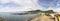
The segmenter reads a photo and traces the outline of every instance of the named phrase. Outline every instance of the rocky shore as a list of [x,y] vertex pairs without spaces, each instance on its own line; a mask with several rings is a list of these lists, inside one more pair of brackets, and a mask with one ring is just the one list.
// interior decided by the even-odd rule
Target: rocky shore
[[42,15],[37,15],[37,16],[28,20],[29,21],[54,21],[54,17],[52,15],[48,16],[44,15],[46,14],[40,14]]

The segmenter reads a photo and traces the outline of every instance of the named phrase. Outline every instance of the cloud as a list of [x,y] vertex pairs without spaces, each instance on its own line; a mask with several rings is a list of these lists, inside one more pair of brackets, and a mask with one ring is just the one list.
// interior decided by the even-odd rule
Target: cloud
[[[1,3],[4,3],[2,5],[5,5],[6,7],[1,6],[1,4],[0,5],[1,8],[0,8],[0,12],[17,12],[17,11],[30,11],[30,10],[37,10],[37,9],[40,9],[40,10],[48,10],[51,9],[55,11],[57,11],[57,9],[59,10],[60,9],[55,7],[57,3],[56,0],[53,1],[51,0],[44,1],[42,0],[41,2],[38,2],[38,0],[5,0],[5,1],[3,0],[1,1]],[[16,7],[17,5],[20,5],[19,7]],[[9,6],[12,6],[12,7],[9,7]],[[51,3],[49,3],[50,1]],[[46,4],[46,3],[48,3]],[[51,1],[52,1],[52,2]],[[56,9],[55,9],[56,8]]]
[[20,4],[12,2],[7,2],[9,3],[0,3],[0,6],[5,7],[19,7],[20,5]]
[[[15,2],[13,3],[10,3],[10,1],[8,2],[3,1],[1,2],[2,4],[1,5],[0,12],[11,12],[22,11],[28,11],[34,8],[35,10],[35,6],[38,7],[30,0],[16,0],[12,1]],[[10,5],[14,6],[16,5],[14,3],[17,3],[18,4],[22,6],[18,7],[14,7],[10,8],[9,6],[12,6]],[[2,6],[5,5],[7,7]]]

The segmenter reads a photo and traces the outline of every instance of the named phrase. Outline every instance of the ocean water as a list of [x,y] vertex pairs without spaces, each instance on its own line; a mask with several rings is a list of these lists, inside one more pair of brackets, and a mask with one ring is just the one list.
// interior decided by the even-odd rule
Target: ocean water
[[12,13],[0,13],[0,17],[7,19],[9,21],[26,21],[30,18],[37,16],[37,14],[33,14],[21,15],[12,15]]

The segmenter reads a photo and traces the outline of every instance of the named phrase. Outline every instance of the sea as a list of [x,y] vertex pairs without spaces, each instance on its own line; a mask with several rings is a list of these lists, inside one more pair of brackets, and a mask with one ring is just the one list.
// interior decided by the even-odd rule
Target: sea
[[0,17],[7,19],[7,21],[25,21],[29,20],[29,19],[34,17],[38,15],[36,14],[32,14],[20,15],[13,15],[13,13],[7,12],[0,12]]

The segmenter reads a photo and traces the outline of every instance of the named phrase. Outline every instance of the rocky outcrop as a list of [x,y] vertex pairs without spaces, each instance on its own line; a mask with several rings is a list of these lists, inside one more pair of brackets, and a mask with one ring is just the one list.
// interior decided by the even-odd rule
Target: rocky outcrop
[[41,15],[39,15],[34,18],[29,19],[28,21],[54,21],[54,18],[51,18],[51,14],[50,16],[47,16],[43,14]]

